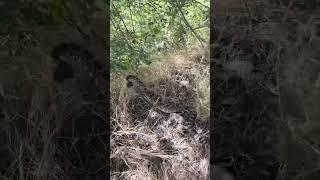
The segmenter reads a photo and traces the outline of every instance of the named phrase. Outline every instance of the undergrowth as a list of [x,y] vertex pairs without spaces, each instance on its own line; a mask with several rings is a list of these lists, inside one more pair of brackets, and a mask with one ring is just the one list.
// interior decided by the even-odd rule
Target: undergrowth
[[[142,67],[136,75],[145,83],[146,87],[153,90],[172,103],[178,102],[177,106],[184,109],[192,107],[197,112],[197,116],[194,129],[195,133],[193,137],[184,131],[190,129],[185,122],[187,120],[178,114],[172,113],[170,117],[160,118],[157,124],[157,116],[150,115],[136,123],[133,115],[144,110],[134,111],[130,111],[129,104],[132,98],[127,91],[125,76],[127,74],[113,75],[111,83],[112,121],[111,149],[112,179],[186,179],[190,178],[197,179],[208,179],[209,173],[209,147],[208,134],[209,128],[208,124],[209,106],[209,77],[208,54],[205,50],[194,49],[175,52],[165,57],[160,57],[161,60],[155,61],[147,68]],[[189,91],[189,97],[184,97],[183,91]],[[188,82],[186,85],[180,82]],[[181,102],[180,98],[185,98]]]
[[319,147],[316,142],[319,142],[319,136],[314,132],[319,131],[318,124],[319,114],[316,109],[320,106],[317,102],[319,89],[316,84],[319,74],[319,60],[315,57],[319,55],[319,36],[318,31],[319,3],[315,1],[294,0],[290,1],[250,1],[229,0],[225,1],[217,1],[215,5],[214,22],[211,27],[211,32],[214,36],[212,43],[212,59],[214,71],[213,89],[214,94],[213,105],[213,129],[211,129],[211,146],[216,147],[211,150],[211,164],[217,166],[224,167],[238,179],[319,179]]

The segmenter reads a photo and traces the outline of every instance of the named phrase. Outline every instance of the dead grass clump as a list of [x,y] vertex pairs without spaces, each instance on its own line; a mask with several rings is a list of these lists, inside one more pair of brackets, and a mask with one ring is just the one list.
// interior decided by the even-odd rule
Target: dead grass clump
[[[177,53],[162,61],[155,61],[149,68],[140,69],[139,76],[145,84],[147,88],[155,92],[162,97],[162,104],[167,105],[168,109],[180,111],[194,111],[197,119],[193,119],[193,128],[186,122],[188,117],[184,117],[183,114],[175,113],[165,116],[153,111],[149,112],[145,119],[139,119],[139,121],[135,121],[133,114],[138,112],[130,109],[132,102],[137,103],[127,93],[124,75],[113,75],[111,83],[112,103],[112,120],[111,151],[112,167],[112,179],[184,179],[192,177],[198,179],[208,179],[209,156],[208,127],[208,109],[200,111],[209,101],[209,89],[209,84],[204,83],[209,81],[208,66],[203,65],[198,62],[187,59],[188,55],[182,55]],[[142,106],[139,112],[143,111]],[[192,137],[190,131],[192,129]]]
[[29,49],[28,53],[23,52],[25,56],[13,56],[1,59],[0,76],[0,95],[2,100],[0,103],[0,110],[4,115],[0,117],[1,127],[0,133],[3,139],[1,142],[2,161],[7,163],[2,164],[0,173],[5,177],[30,177],[45,178],[55,174],[54,170],[49,171],[55,163],[52,161],[51,156],[53,152],[51,148],[53,147],[52,140],[52,113],[48,109],[48,99],[50,82],[48,84],[49,65],[45,56],[37,48]]
[[[180,88],[176,87],[171,87],[172,90],[176,90],[181,89],[181,86],[188,86],[189,89],[194,91],[193,95],[195,96],[195,102],[198,114],[204,118],[202,119],[207,119],[209,114],[210,98],[210,81],[209,66],[208,61],[209,63],[208,51],[205,49],[200,49],[195,47],[187,50],[182,50],[172,54],[168,57],[162,61],[155,62],[149,69],[145,74],[152,73],[150,72],[157,74],[157,80],[151,81],[154,83],[161,80],[165,81],[166,79],[173,80],[173,84],[178,84],[175,82],[178,82]],[[163,73],[163,76],[160,75]]]

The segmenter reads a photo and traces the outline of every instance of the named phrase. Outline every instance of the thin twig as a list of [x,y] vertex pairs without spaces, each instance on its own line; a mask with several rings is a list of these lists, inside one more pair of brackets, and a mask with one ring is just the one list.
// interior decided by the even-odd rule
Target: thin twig
[[250,9],[246,0],[243,0],[243,2],[247,11],[249,19],[249,30],[251,33],[252,29],[252,23],[253,17],[252,17]]
[[193,1],[209,9],[210,7],[204,4],[203,3],[196,0]]
[[193,33],[200,43],[202,48],[204,48],[203,42],[205,42],[205,40],[198,35],[187,20],[182,11],[180,6],[177,4],[178,11],[179,11],[182,17],[182,19],[186,25],[187,26],[189,27],[192,33]]
[[[129,31],[123,19],[119,13],[120,22],[121,20],[126,30],[127,34],[129,34],[131,36]],[[126,35],[125,38],[127,45],[130,49],[131,50],[133,50],[133,48],[130,44],[128,39]],[[115,28],[115,24],[114,21],[112,21],[114,26]],[[115,6],[114,8],[116,8]]]
[[129,8],[130,15],[132,27],[133,32],[135,35],[135,30],[133,22],[132,12],[131,7],[132,4],[130,0],[128,0]]
[[120,33],[118,28],[120,27],[116,27],[116,25],[112,17],[112,15],[110,19],[111,19],[111,22],[115,29],[118,36],[119,37],[121,37]]

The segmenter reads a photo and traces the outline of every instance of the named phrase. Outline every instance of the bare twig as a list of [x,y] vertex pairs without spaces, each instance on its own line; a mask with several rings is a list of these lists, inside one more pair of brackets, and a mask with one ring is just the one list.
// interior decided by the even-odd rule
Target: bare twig
[[153,4],[148,1],[146,1],[147,4],[152,7],[159,16],[159,17],[163,17],[162,16],[158,10]]
[[196,0],[193,1],[209,9],[210,7],[204,4],[203,3]]
[[133,22],[132,12],[131,8],[132,4],[130,0],[128,0],[129,8],[130,15],[132,27],[133,32],[135,35],[135,30]]
[[249,27],[250,33],[252,30],[252,23],[253,17],[252,17],[250,9],[246,0],[242,0],[244,4],[248,14],[249,22]]
[[118,28],[120,27],[117,27],[112,17],[112,15],[110,19],[111,19],[111,22],[115,29],[117,33],[118,37],[120,37],[121,36]]
[[182,19],[186,25],[187,26],[188,26],[191,31],[195,36],[198,40],[200,42],[201,46],[202,47],[204,48],[203,42],[205,42],[205,41],[201,36],[196,33],[194,29],[190,24],[184,15],[184,14],[181,9],[181,8],[177,3],[176,7],[177,6],[179,12],[180,12]]
[[[119,13],[120,22],[121,21],[122,22],[126,30],[126,34],[127,34],[131,36],[130,32],[127,27],[123,19]],[[130,44],[128,39],[126,35],[125,38],[128,48],[129,47],[132,51],[133,49],[133,48]],[[113,24],[116,29],[117,29],[115,25],[114,21],[112,21]],[[116,8],[115,5],[114,8]]]

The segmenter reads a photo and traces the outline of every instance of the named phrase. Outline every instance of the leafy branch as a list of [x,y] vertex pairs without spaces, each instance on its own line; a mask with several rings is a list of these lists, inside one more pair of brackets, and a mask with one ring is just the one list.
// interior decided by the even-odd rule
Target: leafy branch
[[199,41],[202,47],[204,47],[205,38],[202,37],[206,31],[205,27],[208,27],[208,17],[202,15],[203,10],[207,12],[208,8],[206,5],[209,1],[206,2],[202,0],[187,0],[179,1],[180,6],[175,5],[177,2],[173,0],[161,0],[157,1],[151,0],[140,1],[126,0],[120,0],[111,2],[111,34],[110,38],[111,42],[111,54],[114,58],[112,60],[111,65],[115,65],[118,67],[128,67],[129,62],[131,67],[142,62],[147,64],[151,62],[151,58],[150,57],[159,53],[164,53],[171,49],[179,48],[183,48],[195,42]]

